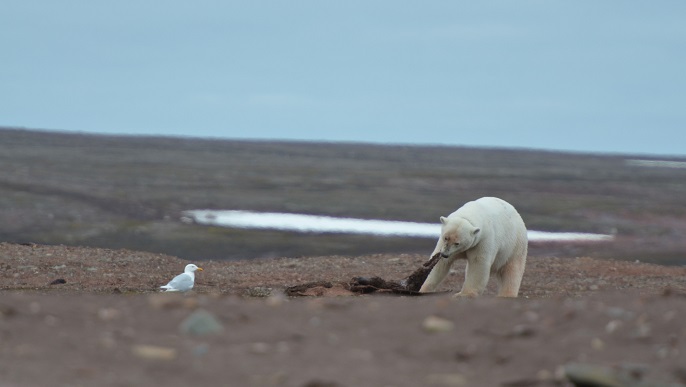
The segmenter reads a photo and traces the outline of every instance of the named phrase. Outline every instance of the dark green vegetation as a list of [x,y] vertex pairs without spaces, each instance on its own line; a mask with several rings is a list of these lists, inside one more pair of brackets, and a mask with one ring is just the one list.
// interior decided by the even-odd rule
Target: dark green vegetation
[[678,264],[686,262],[686,169],[630,166],[625,160],[645,157],[476,148],[236,141],[203,139],[98,136],[6,129],[0,129],[0,240],[137,249],[171,254],[188,259],[237,259],[274,256],[354,255],[378,252],[432,252],[434,240],[340,235],[304,235],[283,232],[238,230],[183,224],[179,220],[182,211],[192,209],[244,209],[425,222],[435,222],[467,201],[484,196],[498,196],[515,205],[531,230],[617,233],[616,242],[601,244],[532,245],[530,254],[585,255]]

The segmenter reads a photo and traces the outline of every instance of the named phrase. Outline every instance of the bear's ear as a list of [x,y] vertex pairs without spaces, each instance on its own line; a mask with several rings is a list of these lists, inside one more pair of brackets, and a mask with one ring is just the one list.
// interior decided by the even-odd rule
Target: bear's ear
[[442,216],[440,217],[440,221],[442,224],[446,224],[447,220],[447,218]]
[[480,228],[476,228],[472,230],[472,235],[475,235],[479,233],[480,232]]

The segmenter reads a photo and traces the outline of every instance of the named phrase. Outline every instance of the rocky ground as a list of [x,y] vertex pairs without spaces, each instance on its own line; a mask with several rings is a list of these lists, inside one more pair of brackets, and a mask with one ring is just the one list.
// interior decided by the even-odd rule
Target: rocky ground
[[[355,295],[345,285],[355,276],[377,276],[393,280],[405,278],[427,259],[418,255],[337,256],[240,261],[201,261],[193,293],[183,296],[157,293],[157,288],[182,271],[186,261],[172,256],[124,250],[0,243],[0,386],[94,385],[129,386],[145,385],[320,386],[570,386],[588,377],[607,380],[585,385],[628,386],[686,385],[686,268],[588,258],[530,257],[519,299],[495,299],[493,289],[480,299],[453,299],[450,294],[459,289],[464,268],[459,265],[438,294],[421,296],[379,294]],[[310,288],[304,297],[285,297],[286,287],[322,281],[328,285]]]

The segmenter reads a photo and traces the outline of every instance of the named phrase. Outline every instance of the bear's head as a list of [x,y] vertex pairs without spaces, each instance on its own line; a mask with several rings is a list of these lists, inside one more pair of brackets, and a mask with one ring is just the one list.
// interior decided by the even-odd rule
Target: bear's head
[[464,252],[477,244],[480,236],[480,228],[476,227],[466,219],[462,218],[451,218],[441,217],[442,229],[441,235],[442,241],[441,257],[446,258]]

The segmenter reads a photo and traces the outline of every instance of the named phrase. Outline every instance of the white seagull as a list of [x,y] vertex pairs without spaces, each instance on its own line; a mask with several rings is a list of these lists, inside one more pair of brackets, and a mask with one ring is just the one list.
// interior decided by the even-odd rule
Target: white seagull
[[194,285],[195,274],[195,270],[202,271],[204,270],[194,264],[188,264],[185,268],[184,273],[180,274],[175,277],[166,285],[159,287],[167,292],[184,292],[188,291],[192,289]]

